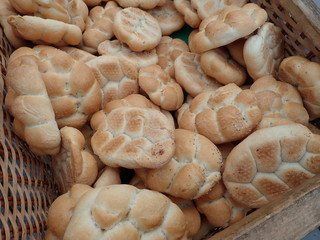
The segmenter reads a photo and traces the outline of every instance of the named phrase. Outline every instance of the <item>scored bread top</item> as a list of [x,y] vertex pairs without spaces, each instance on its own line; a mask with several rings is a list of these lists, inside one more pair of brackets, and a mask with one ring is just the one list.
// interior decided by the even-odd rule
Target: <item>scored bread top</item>
[[86,193],[81,199],[76,206],[64,236],[64,240],[89,240],[111,239],[124,240],[128,239],[133,240],[171,239],[174,240],[185,239],[186,229],[186,225],[184,215],[178,206],[170,201],[165,195],[157,192],[145,189],[141,190],[131,185],[122,184],[120,185],[111,185],[106,187],[98,188]]
[[102,111],[95,113],[91,120],[91,125],[95,132],[91,140],[92,147],[94,151],[106,165],[113,167],[139,168],[143,167],[150,168],[155,168],[160,167],[167,163],[172,158],[175,149],[174,136],[174,128],[168,118],[158,110],[146,108],[128,107],[123,107],[115,109],[108,114]]
[[320,135],[313,134],[308,128],[300,124],[285,125],[261,129],[254,132],[232,149],[226,160],[223,176],[223,180],[231,196],[242,205],[252,208],[257,208],[264,205],[276,197],[296,187],[307,179],[312,177],[320,173]]

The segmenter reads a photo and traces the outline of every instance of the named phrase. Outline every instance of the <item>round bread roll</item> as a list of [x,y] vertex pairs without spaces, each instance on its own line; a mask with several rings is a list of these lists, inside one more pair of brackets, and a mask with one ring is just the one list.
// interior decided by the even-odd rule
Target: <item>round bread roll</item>
[[99,56],[94,59],[87,62],[86,65],[90,67],[100,85],[103,94],[102,107],[107,103],[113,100],[121,99],[132,94],[138,93],[139,89],[138,82],[138,72],[136,67],[130,62],[125,60],[125,59],[113,56]]
[[309,121],[309,116],[307,111],[304,106],[300,95],[296,88],[289,84],[279,81],[272,77],[262,77],[257,80],[251,85],[250,90],[255,91],[258,102],[258,105],[262,112],[263,117],[274,118],[282,118],[305,125],[307,125]]
[[178,11],[184,16],[184,20],[190,27],[194,28],[198,28],[199,24],[200,24],[201,20],[198,15],[196,9],[194,9],[191,5],[191,4],[190,0],[174,0],[174,5],[177,10]]
[[284,39],[280,28],[274,25],[273,23],[267,22],[259,28],[257,34],[250,37],[245,43],[243,50],[243,55],[249,75],[251,76],[253,80],[266,76],[276,76],[280,63],[284,57]]
[[233,149],[227,158],[223,175],[223,180],[226,187],[232,198],[241,204],[249,208],[257,208],[261,207],[282,194],[298,186],[306,180],[320,173],[320,135],[315,135],[306,127],[300,124],[290,124],[257,130],[250,135]]
[[320,97],[319,99],[320,85],[318,79],[320,79],[320,63],[312,62],[305,58],[298,56],[292,56],[284,59],[281,63],[279,69],[279,75],[278,75],[281,80],[289,83],[297,88],[303,100],[304,105],[308,112],[311,120],[313,120],[320,117]]
[[129,7],[120,11],[115,15],[113,27],[114,34],[120,41],[125,43],[129,46],[131,50],[139,52],[139,51],[150,50],[156,47],[159,43],[162,35],[160,26],[157,20],[151,15],[145,11],[138,8]]
[[180,12],[177,11],[172,0],[165,0],[165,4],[152,9],[147,11],[149,13],[158,21],[161,29],[162,35],[165,36],[169,35],[176,31],[180,30],[184,25],[185,24],[183,16]]
[[157,63],[165,72],[169,74],[171,78],[175,78],[174,63],[176,59],[181,53],[185,52],[189,52],[189,48],[187,44],[182,40],[178,38],[174,39],[168,36],[163,36],[159,44],[156,48],[156,50],[158,57],[158,63]]
[[118,168],[114,168],[106,166],[105,168],[100,171],[98,176],[93,186],[94,188],[108,186],[108,185],[117,184],[121,184],[121,182],[120,173]]
[[166,0],[116,0],[119,5],[124,8],[132,7],[144,9],[152,9],[158,6],[160,6],[164,5]]
[[147,51],[135,52],[130,49],[126,44],[121,42],[118,40],[107,40],[99,44],[98,49],[98,53],[101,55],[113,55],[124,58],[132,63],[136,66],[138,70],[142,67],[147,66],[153,64],[157,64],[158,60],[158,55],[157,57],[156,49],[154,49]]
[[165,110],[172,111],[179,109],[183,103],[184,98],[183,91],[179,84],[172,78],[158,65],[155,64],[144,67],[139,70],[139,80],[138,80],[140,88],[147,94],[153,103]]
[[203,70],[206,74],[214,78],[219,82],[225,85],[230,83],[234,83],[239,86],[243,85],[247,78],[246,70],[244,68],[231,58],[227,51],[221,48],[217,48],[219,49],[214,49],[206,52],[201,55],[200,63]]
[[180,128],[186,129],[197,132],[207,137],[215,144],[220,144],[243,139],[250,134],[260,121],[262,116],[261,110],[259,109],[255,93],[250,90],[243,90],[233,83],[224,86],[214,91],[210,91],[204,92],[196,96],[191,102],[188,109],[184,111],[178,123]]
[[213,78],[207,75],[202,69],[200,63],[200,55],[195,53],[183,52],[176,59],[174,63],[175,75],[176,80],[190,96],[194,97],[201,93],[205,91],[212,91],[217,89],[222,86],[222,85]]
[[186,229],[185,217],[179,207],[170,201],[167,197],[160,193],[145,189],[141,190],[131,185],[122,184],[120,185],[112,185],[102,188],[98,188],[86,193],[80,200],[76,206],[64,236],[64,240],[89,240],[111,239],[124,240],[129,239],[134,240],[145,239],[143,240],[162,239],[185,239]]
[[88,152],[84,150],[85,140],[83,135],[78,129],[70,127],[64,127],[60,129],[61,137],[61,148],[60,152],[52,157],[52,169],[56,184],[57,183],[60,194],[67,192],[73,185],[77,183],[91,185],[95,182],[98,174],[98,168],[97,163],[93,156]]
[[48,212],[47,221],[47,228],[48,228],[46,233],[45,240],[62,240],[64,236],[65,231],[68,225],[73,214],[74,209],[79,200],[84,194],[93,189],[90,186],[82,184],[74,184],[69,191],[55,199],[55,200],[51,205]]
[[199,134],[187,130],[179,129],[175,129],[175,140],[176,148],[174,156],[167,164],[160,168],[154,169],[135,169],[136,174],[141,177],[147,188],[169,194],[172,196],[190,200],[198,198],[208,192],[221,178],[220,170],[222,163],[221,154],[216,146],[205,137]]
[[225,187],[222,181],[219,181],[210,191],[209,193],[195,200],[196,206],[200,213],[204,214],[212,226],[225,228],[234,223],[240,220],[246,216],[246,214],[250,209],[242,207],[240,204],[233,200],[229,193],[227,192]]
[[97,53],[97,48],[100,43],[106,40],[110,39],[114,36],[113,29],[113,22],[115,14],[122,9],[113,1],[108,1],[105,7],[100,6],[96,6],[90,10],[88,18],[86,20],[86,27],[82,37],[82,42],[80,45],[81,48],[93,54]]
[[145,108],[129,107],[120,107],[107,114],[102,111],[95,113],[91,120],[91,125],[95,132],[91,140],[92,147],[94,151],[106,165],[113,167],[139,168],[143,167],[148,168],[157,168],[162,166],[172,159],[175,150],[174,135],[174,129],[171,123],[166,116],[157,110]]
[[202,20],[212,15],[228,6],[234,6],[241,7],[247,3],[247,1],[245,0],[197,0],[191,0],[191,4],[197,11],[198,17]]
[[254,3],[249,3],[241,7],[229,6],[218,12],[204,19],[201,23],[199,27],[199,32],[194,35],[191,39],[193,48],[194,48],[195,52],[200,53],[216,48],[226,45],[236,40],[244,37],[250,34],[265,23],[267,19],[267,15],[266,11]]

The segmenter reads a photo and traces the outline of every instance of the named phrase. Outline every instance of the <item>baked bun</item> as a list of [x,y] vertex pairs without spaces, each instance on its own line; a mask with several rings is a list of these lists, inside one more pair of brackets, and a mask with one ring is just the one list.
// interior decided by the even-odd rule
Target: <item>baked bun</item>
[[243,85],[247,78],[246,70],[244,68],[231,58],[228,52],[222,48],[214,49],[201,54],[201,58],[200,62],[203,70],[206,74],[214,78],[219,82],[225,85],[230,83],[234,83],[239,86]]
[[131,50],[135,51],[139,51],[150,50],[156,47],[159,43],[162,35],[160,26],[157,20],[151,15],[149,13],[138,8],[129,7],[120,11],[115,15],[113,27],[114,34],[120,41],[125,43],[129,46]]
[[248,3],[241,8],[234,6],[229,6],[218,12],[204,19],[201,23],[199,27],[199,31],[192,39],[192,44],[194,49],[197,53],[201,53],[206,51],[226,45],[236,40],[244,37],[250,34],[266,22],[268,16],[266,11],[260,7],[256,4],[252,3]]
[[267,22],[259,28],[257,34],[250,37],[245,43],[243,50],[243,55],[249,75],[251,76],[253,80],[266,76],[271,76],[276,77],[276,76],[280,63],[284,57],[284,39],[280,28],[274,25],[273,23]]
[[209,76],[205,73],[201,67],[200,62],[200,55],[195,53],[183,52],[176,59],[174,63],[175,75],[176,80],[190,96],[194,97],[201,93],[205,91],[213,91],[217,89],[222,86],[217,80]]
[[284,118],[291,121],[307,125],[309,121],[309,116],[307,111],[304,106],[300,95],[296,88],[289,84],[279,81],[272,77],[262,77],[257,80],[251,85],[250,90],[255,91],[258,102],[258,105],[262,112],[263,117],[274,118]]
[[245,0],[197,0],[191,0],[191,4],[197,11],[198,17],[202,20],[214,14],[219,11],[223,10],[225,7],[230,6],[234,6],[241,7],[247,3],[247,1]]
[[183,16],[176,9],[172,0],[164,0],[165,4],[152,9],[147,11],[149,13],[158,21],[161,29],[162,35],[162,36],[166,36],[171,34],[176,31],[180,30],[184,25],[185,24]]
[[138,80],[140,88],[145,91],[153,103],[165,110],[172,111],[179,109],[183,103],[184,98],[182,89],[178,83],[172,78],[158,65],[155,64],[144,67],[139,70],[139,80]]
[[191,5],[191,4],[190,0],[174,0],[174,4],[177,10],[184,16],[184,20],[186,24],[193,28],[198,28],[199,24],[200,24],[201,20],[198,15],[196,9],[194,9]]
[[97,178],[93,186],[94,188],[107,186],[110,185],[117,184],[121,184],[121,182],[120,173],[118,168],[114,168],[106,166],[106,167],[102,169],[99,173]]
[[186,129],[197,132],[207,137],[215,144],[220,144],[243,139],[250,134],[260,121],[262,116],[261,110],[259,109],[255,93],[250,90],[243,90],[233,83],[224,86],[214,91],[209,91],[201,93],[194,98],[191,102],[188,109],[184,111],[178,123],[180,128]]
[[121,7],[125,8],[132,7],[144,9],[152,9],[158,6],[160,6],[164,5],[166,0],[116,0],[116,1]]
[[88,52],[75,47],[68,46],[59,48],[61,50],[67,53],[74,59],[81,62],[85,63],[95,58],[96,58],[96,56]]
[[223,180],[226,187],[232,198],[241,204],[249,208],[259,208],[284,193],[296,187],[308,179],[320,173],[320,162],[317,160],[320,156],[320,135],[315,135],[306,127],[300,124],[290,124],[257,130],[250,135],[233,149],[227,158],[223,175]]
[[130,62],[125,60],[125,59],[113,56],[99,56],[94,59],[87,62],[86,65],[90,67],[102,90],[103,96],[102,107],[107,103],[113,100],[121,99],[132,94],[138,93],[139,89],[138,84],[138,72],[136,67]]
[[320,99],[319,97],[320,87],[318,79],[320,78],[320,64],[318,63],[312,62],[305,58],[298,56],[292,56],[284,59],[281,63],[279,69],[279,78],[282,80],[291,84],[297,88],[303,100],[305,106],[308,111],[311,120],[313,120],[320,117]]
[[167,197],[160,193],[145,189],[141,190],[131,185],[122,184],[120,185],[111,185],[102,188],[98,188],[86,193],[80,200],[76,206],[64,236],[64,240],[85,240],[89,239],[93,240],[108,239],[126,240],[127,239],[143,239],[147,240],[156,239],[185,239],[186,229],[185,217],[179,207],[171,202]]
[[115,14],[122,9],[113,1],[108,1],[104,7],[100,6],[96,6],[90,10],[88,18],[86,20],[86,25],[85,30],[83,34],[82,42],[80,47],[88,52],[95,54],[97,51],[98,45],[102,42],[110,39],[114,36],[113,29],[113,22]]
[[113,55],[124,58],[132,63],[136,66],[138,70],[142,67],[147,66],[153,64],[157,64],[158,60],[158,55],[157,57],[156,49],[149,50],[139,52],[135,52],[130,49],[127,44],[123,43],[118,40],[107,40],[99,44],[98,49],[98,53],[101,55]]
[[189,200],[198,198],[208,192],[221,178],[220,170],[222,163],[221,154],[216,146],[205,137],[199,134],[187,130],[179,129],[175,129],[175,139],[176,148],[174,156],[167,164],[160,168],[156,169],[135,169],[136,174],[141,177],[147,188],[168,194],[172,196]]
[[204,214],[212,226],[225,228],[234,223],[240,220],[246,216],[246,214],[250,209],[243,207],[233,199],[227,191],[222,181],[219,181],[210,191],[209,193],[195,200],[196,206],[200,213]]
[[8,23],[12,26],[16,35],[21,38],[27,40],[32,41],[37,44],[43,43],[46,44],[52,44],[56,46],[76,45],[80,43],[82,38],[82,34],[81,29],[77,26],[59,21],[50,19],[44,19],[39,17],[26,15],[22,16],[16,16],[12,15],[7,18]]
[[106,165],[113,167],[139,168],[143,167],[150,168],[158,168],[170,161],[174,153],[175,148],[173,127],[167,117],[157,110],[145,108],[127,107],[120,107],[107,114],[102,111],[95,113],[91,120],[91,125],[95,132],[91,140],[92,147],[94,151]]
[[242,66],[245,67],[246,67],[246,64],[243,55],[243,51],[244,45],[247,39],[245,38],[241,38],[227,45],[226,44],[226,49],[227,47],[229,53],[232,58],[233,59]]
[[53,174],[59,190],[60,194],[67,192],[74,184],[79,183],[83,184],[92,185],[95,181],[97,177],[98,173],[98,167],[96,161],[92,155],[88,152],[84,150],[85,140],[83,135],[78,129],[70,127],[64,127],[60,129],[61,137],[61,148],[60,152],[52,157],[52,168]]
[[157,63],[164,71],[170,75],[170,77],[175,78],[174,63],[177,57],[178,57],[184,52],[189,52],[189,48],[187,44],[182,40],[177,38],[174,39],[168,36],[163,36],[165,37],[162,37],[160,42],[158,46],[157,45],[156,50],[158,57],[158,63]]
[[284,125],[292,124],[296,123],[292,121],[285,118],[273,117],[267,117],[263,116],[261,121],[259,123],[254,130],[259,130],[259,129],[272,127]]
[[65,231],[68,225],[73,214],[74,209],[79,200],[84,194],[93,189],[90,186],[82,184],[74,184],[68,192],[59,196],[51,205],[48,212],[47,221],[47,226],[48,228],[46,233],[45,240],[62,240],[64,236]]
[[7,66],[7,74],[5,78],[7,87],[11,89],[13,98],[10,101],[10,113],[17,119],[20,131],[18,131],[21,138],[25,140],[29,146],[30,150],[37,155],[44,155],[49,154],[53,155],[58,153],[60,149],[60,143],[61,139],[53,108],[40,72],[39,66],[39,60],[33,56],[20,56],[11,61]]

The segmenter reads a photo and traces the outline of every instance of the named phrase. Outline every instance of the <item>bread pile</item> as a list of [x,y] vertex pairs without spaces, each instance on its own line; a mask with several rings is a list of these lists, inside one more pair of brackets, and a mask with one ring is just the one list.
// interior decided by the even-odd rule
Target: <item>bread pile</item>
[[[298,56],[284,57],[284,38],[279,28],[269,21],[266,11],[257,5],[246,1],[184,0],[136,0],[132,1],[68,0],[37,1],[6,0],[0,3],[0,22],[9,41],[15,49],[7,63],[5,106],[12,116],[15,133],[30,146],[30,151],[37,155],[50,155],[52,159],[52,170],[60,195],[49,209],[47,240],[92,239],[200,239],[205,230],[216,227],[225,228],[244,217],[253,209],[259,208],[308,179],[320,173],[320,132],[309,122],[320,117],[320,64]],[[181,29],[186,24],[194,29],[188,37],[188,44],[180,39],[174,39],[168,35]]]

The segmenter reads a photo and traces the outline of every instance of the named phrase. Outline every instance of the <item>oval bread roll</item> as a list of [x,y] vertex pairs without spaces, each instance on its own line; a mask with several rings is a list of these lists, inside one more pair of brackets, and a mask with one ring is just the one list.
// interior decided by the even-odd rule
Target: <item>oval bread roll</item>
[[257,208],[261,207],[282,194],[298,186],[306,180],[320,173],[320,135],[315,135],[306,127],[300,124],[290,124],[257,130],[250,135],[233,149],[227,158],[223,175],[223,180],[226,187],[232,198],[241,204],[249,208]]
[[185,217],[179,207],[170,201],[167,197],[160,193],[145,189],[141,190],[131,185],[121,184],[123,185],[112,185],[102,188],[98,188],[86,193],[80,200],[76,206],[64,236],[64,240],[87,240],[114,239],[123,240],[128,239],[137,240],[142,239],[142,234],[144,240],[161,239],[185,239],[186,229]]
[[94,114],[91,120],[91,125],[95,132],[91,140],[92,147],[94,151],[106,165],[113,167],[139,168],[143,167],[150,168],[157,168],[162,166],[171,160],[175,150],[174,135],[174,129],[169,119],[159,111],[154,109],[130,107],[120,107],[107,114],[101,111]]
[[192,200],[198,198],[206,193],[220,180],[221,176],[220,171],[222,163],[222,159],[221,154],[217,147],[207,138],[199,134],[187,130],[179,129],[175,129],[176,147],[175,153],[170,162],[169,162],[161,168],[155,169],[136,169],[135,172],[141,177],[147,188],[169,194],[175,197]]

